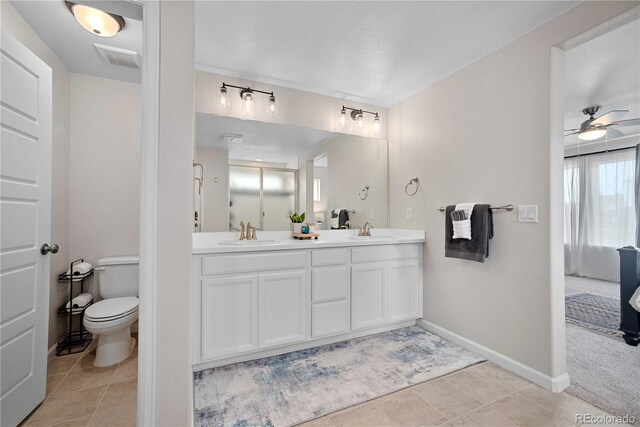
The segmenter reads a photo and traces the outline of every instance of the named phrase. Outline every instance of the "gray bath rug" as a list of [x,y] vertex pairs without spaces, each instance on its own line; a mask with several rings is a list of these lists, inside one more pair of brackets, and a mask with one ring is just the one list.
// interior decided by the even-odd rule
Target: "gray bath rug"
[[370,336],[266,358],[195,372],[194,376],[195,424],[199,426],[289,426],[327,414],[455,371],[484,360],[479,356],[416,326],[413,326]]
[[618,330],[620,325],[620,301],[609,297],[588,293],[581,293],[565,296],[565,316],[567,320],[572,323],[602,332],[612,334],[621,334]]

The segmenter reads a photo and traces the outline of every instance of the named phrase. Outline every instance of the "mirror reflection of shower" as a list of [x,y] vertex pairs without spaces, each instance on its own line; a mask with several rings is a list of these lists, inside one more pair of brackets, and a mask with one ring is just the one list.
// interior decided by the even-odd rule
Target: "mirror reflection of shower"
[[193,161],[194,175],[194,205],[193,209],[194,213],[194,232],[201,232],[202,206],[202,202],[204,182],[204,168],[203,164]]

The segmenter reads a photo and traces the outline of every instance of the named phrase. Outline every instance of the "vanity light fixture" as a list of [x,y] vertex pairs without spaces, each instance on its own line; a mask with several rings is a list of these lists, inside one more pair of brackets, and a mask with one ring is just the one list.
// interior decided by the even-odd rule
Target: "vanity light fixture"
[[102,37],[113,37],[124,28],[125,22],[123,17],[105,12],[99,9],[88,6],[65,1],[69,10],[74,16],[77,22],[85,29],[95,35]]
[[371,125],[371,130],[374,135],[380,134],[381,126],[380,117],[378,113],[361,109],[354,108],[343,106],[341,107],[339,121],[341,127],[345,129],[347,122],[347,110],[350,110],[349,116],[350,116],[352,120],[356,122],[358,129],[363,129],[365,126],[365,120],[364,115],[367,114],[373,115],[373,121]]
[[255,99],[254,98],[256,93],[259,93],[269,95],[268,102],[267,112],[272,115],[275,115],[277,111],[276,104],[276,99],[273,92],[269,92],[255,89],[227,84],[224,81],[220,89],[220,98],[219,103],[222,108],[227,108],[230,104],[228,88],[234,88],[240,90],[240,97],[243,102],[243,111],[250,114],[254,108]]

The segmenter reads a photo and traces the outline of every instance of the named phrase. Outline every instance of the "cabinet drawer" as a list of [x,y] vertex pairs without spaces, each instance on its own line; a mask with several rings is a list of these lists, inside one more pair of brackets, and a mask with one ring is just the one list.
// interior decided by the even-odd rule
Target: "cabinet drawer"
[[313,338],[348,332],[349,328],[348,308],[347,301],[345,300],[312,305],[312,336]]
[[372,246],[352,248],[352,263],[361,263],[412,259],[418,259],[420,255],[420,249],[418,245],[406,244],[401,244],[397,245]]
[[333,265],[346,264],[347,260],[347,249],[329,249],[327,250],[316,250],[312,251],[312,266],[322,266]]
[[312,274],[312,302],[315,303],[334,300],[343,299],[347,297],[349,282],[348,270],[346,266],[340,266],[336,267],[329,267],[313,269]]
[[307,252],[303,251],[286,251],[288,252],[265,253],[241,253],[229,255],[218,255],[202,257],[202,274],[206,275],[239,273],[254,272],[274,270],[287,270],[303,268],[307,265]]

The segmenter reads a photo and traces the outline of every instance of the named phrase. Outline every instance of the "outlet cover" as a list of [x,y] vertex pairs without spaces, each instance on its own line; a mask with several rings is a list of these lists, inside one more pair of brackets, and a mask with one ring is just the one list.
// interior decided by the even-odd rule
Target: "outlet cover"
[[406,208],[406,220],[412,220],[412,208]]
[[538,205],[518,205],[518,222],[525,223],[538,223]]

